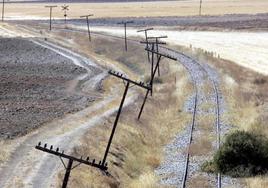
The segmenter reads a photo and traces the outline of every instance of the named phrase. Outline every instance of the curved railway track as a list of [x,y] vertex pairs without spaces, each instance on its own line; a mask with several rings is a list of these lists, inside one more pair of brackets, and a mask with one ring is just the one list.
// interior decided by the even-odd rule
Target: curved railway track
[[[177,55],[181,56],[181,55],[187,58],[192,60],[206,75],[208,79],[211,83],[213,87],[214,96],[215,102],[215,119],[216,119],[215,123],[217,142],[217,149],[219,149],[220,145],[220,106],[219,95],[219,91],[217,83],[206,68],[200,63],[191,57],[181,52],[178,52],[172,49],[164,47],[161,48],[168,51],[170,51],[172,56]],[[185,155],[185,161],[183,179],[181,185],[182,188],[186,187],[187,180],[190,160],[190,147],[192,143],[193,139],[194,130],[196,126],[196,120],[198,105],[198,85],[196,79],[194,75],[197,72],[193,72],[188,66],[184,64],[182,65],[186,68],[190,75],[193,83],[195,92],[194,97],[193,112],[191,126],[189,134],[188,141],[187,151]],[[221,188],[221,175],[219,172],[217,175],[217,188]]]
[[[185,68],[188,72],[191,78],[193,85],[195,93],[194,92],[193,102],[192,119],[188,138],[184,163],[184,170],[180,186],[183,188],[187,186],[187,182],[190,178],[189,177],[189,167],[191,162],[190,147],[193,142],[193,138],[195,133],[196,126],[196,120],[198,112],[199,102],[200,98],[199,91],[199,78],[195,75],[196,73],[193,67],[195,67],[195,69],[199,69],[199,72],[202,72],[202,77],[206,76],[207,80],[210,82],[213,89],[214,101],[214,107],[215,123],[213,127],[216,131],[215,130],[216,136],[216,148],[219,149],[220,145],[220,110],[219,91],[217,82],[211,73],[209,72],[208,67],[206,67],[193,58],[181,52],[176,51],[172,49],[161,46],[159,49],[172,56],[177,58],[177,59]],[[124,40],[124,37],[116,36],[109,34],[95,32],[90,32],[94,35],[96,35]],[[77,32],[86,33],[88,32],[78,29],[70,29],[56,28],[58,29],[67,31],[72,32]],[[216,187],[221,188],[221,174],[219,173],[216,178]],[[128,41],[136,44],[140,44],[139,40],[132,39],[128,39]],[[189,63],[183,63],[179,60],[186,59],[188,60],[184,62],[191,62]]]
[[[206,68],[203,65],[193,58],[181,52],[179,52],[169,48],[161,46],[159,49],[163,49],[168,54],[174,57],[178,56],[182,56],[188,59],[194,63],[206,76],[212,85],[214,94],[215,104],[215,119],[216,119],[214,127],[216,129],[217,145],[217,149],[219,149],[220,145],[220,111],[219,92],[217,83]],[[190,147],[193,141],[193,135],[195,131],[194,130],[196,127],[196,119],[198,107],[198,88],[197,79],[195,75],[196,72],[193,72],[190,67],[187,66],[187,64],[182,64],[188,72],[189,73],[195,90],[192,117],[191,125],[188,140],[188,144],[185,156],[183,178],[181,182],[181,186],[182,188],[186,187],[187,181],[189,178],[190,152]],[[122,40],[124,40],[124,37],[116,36],[110,34],[94,32],[90,32],[94,35],[97,35],[106,37],[110,37]],[[221,175],[222,174],[218,173],[216,179],[216,186],[217,188],[221,188]],[[140,44],[139,40],[132,39],[128,39],[128,41],[136,44]],[[77,32],[77,31],[86,33],[86,31],[76,30],[71,29],[71,31],[73,31]],[[179,61],[179,58],[176,59]],[[70,29],[66,29],[69,30],[70,32]]]

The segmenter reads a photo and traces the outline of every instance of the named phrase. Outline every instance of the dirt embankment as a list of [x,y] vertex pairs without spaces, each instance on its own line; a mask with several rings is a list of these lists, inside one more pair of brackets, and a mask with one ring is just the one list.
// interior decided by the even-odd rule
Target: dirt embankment
[[12,137],[25,134],[34,128],[39,126],[45,122],[49,121],[58,117],[62,116],[67,113],[79,110],[89,105],[89,103],[95,99],[78,91],[66,92],[72,80],[87,73],[87,70],[79,66],[75,65],[68,59],[46,48],[40,46],[28,40],[17,38],[9,39],[0,38],[0,96],[1,111],[0,116],[0,138],[12,138]]

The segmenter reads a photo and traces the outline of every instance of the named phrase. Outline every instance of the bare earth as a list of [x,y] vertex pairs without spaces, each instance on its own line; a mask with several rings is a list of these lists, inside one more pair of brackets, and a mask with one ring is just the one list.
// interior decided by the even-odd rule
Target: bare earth
[[19,135],[23,135],[35,128],[46,122],[62,116],[66,113],[77,111],[83,109],[96,99],[93,97],[83,94],[77,85],[72,86],[74,80],[80,77],[86,77],[88,73],[87,69],[80,66],[76,65],[69,59],[60,55],[53,51],[28,40],[16,38],[0,39],[0,85],[1,89],[0,94],[1,99],[0,128],[0,137],[9,138]]
[[[70,11],[68,12],[69,18],[78,18],[82,15],[90,13],[90,14],[94,14],[94,18],[126,17],[146,17],[169,16],[185,16],[198,15],[199,7],[199,0],[188,0],[184,1],[161,1],[156,3],[154,2],[142,2],[98,3],[72,3],[70,6]],[[232,1],[228,0],[207,0],[203,2],[202,15],[212,15],[235,14],[250,14],[265,13],[267,12],[268,2],[267,0],[255,0],[253,4],[251,0],[236,0]],[[6,15],[8,19],[47,19],[49,16],[49,10],[43,7],[48,3],[27,3],[19,4],[21,3],[15,4],[6,4]],[[63,13],[60,7],[63,3],[53,3],[59,7],[55,8],[52,15],[56,18],[63,18]]]

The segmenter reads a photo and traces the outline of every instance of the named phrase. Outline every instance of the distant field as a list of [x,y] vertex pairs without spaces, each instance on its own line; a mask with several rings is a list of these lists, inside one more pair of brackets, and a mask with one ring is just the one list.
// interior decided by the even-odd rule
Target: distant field
[[[70,10],[68,14],[70,18],[77,18],[81,15],[90,13],[95,15],[94,18],[111,17],[144,17],[167,16],[182,16],[197,15],[199,8],[199,0],[188,0],[184,1],[171,1],[149,2],[139,2],[97,3],[74,3],[70,4]],[[203,3],[202,15],[207,15],[237,14],[251,14],[264,13],[268,12],[268,0],[206,0]],[[12,3],[6,5],[6,16],[10,19],[29,19],[48,18],[49,14],[49,10],[43,7],[48,3]],[[63,13],[59,7],[54,9],[53,16],[56,18],[63,18]],[[55,3],[56,5],[60,6],[64,3]]]

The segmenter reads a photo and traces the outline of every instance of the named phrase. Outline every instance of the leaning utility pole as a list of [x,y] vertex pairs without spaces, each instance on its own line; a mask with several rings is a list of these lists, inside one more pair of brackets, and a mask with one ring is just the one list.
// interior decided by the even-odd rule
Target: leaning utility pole
[[108,142],[104,156],[102,161],[102,165],[104,165],[106,163],[106,159],[109,152],[109,151],[112,141],[117,125],[119,119],[123,106],[125,99],[127,95],[128,90],[131,84],[138,86],[145,89],[149,91],[151,90],[151,86],[149,85],[147,85],[141,82],[137,82],[129,79],[124,76],[123,74],[113,71],[112,72],[110,69],[109,74],[118,78],[122,80],[125,84],[125,88],[123,96],[121,100],[121,102],[117,113],[116,118],[114,122],[113,128]]
[[[144,82],[137,82],[127,78],[122,74],[114,71],[109,70],[109,74],[123,80],[124,83],[126,83],[124,93],[117,113],[109,140],[103,157],[103,160],[98,163],[95,163],[95,158],[91,161],[89,161],[89,156],[85,159],[81,158],[77,158],[73,156],[65,154],[64,151],[60,152],[59,153],[59,148],[56,148],[56,150],[53,150],[52,144],[48,150],[47,145],[48,144],[44,144],[44,146],[41,146],[41,142],[39,142],[37,146],[35,146],[36,149],[44,152],[52,154],[59,157],[65,168],[65,174],[62,185],[62,188],[66,188],[67,186],[71,171],[72,170],[81,164],[83,164],[97,168],[105,172],[107,172],[108,166],[106,161],[110,148],[114,135],[119,119],[124,103],[129,87],[130,89],[130,84],[136,85],[149,91],[151,90],[151,86],[143,83]],[[66,165],[63,160],[63,159],[67,159],[68,160],[68,164]],[[77,162],[77,164],[73,165],[74,162]]]
[[[153,90],[153,87],[152,86],[155,75],[160,63],[162,57],[165,57],[169,59],[174,60],[175,60],[176,62],[177,58],[173,57],[168,54],[162,53],[153,49],[146,48],[145,50],[150,52],[153,54],[151,55],[157,54],[157,62],[153,72],[152,77],[149,84],[151,86],[151,90]],[[148,95],[150,91],[148,89],[145,96],[145,97],[140,110],[138,117],[139,120],[140,118],[142,113],[147,99]]]
[[[154,39],[155,39],[156,50],[158,53],[159,49],[159,41],[160,43],[159,39],[168,38],[167,36],[159,36],[157,37],[148,37],[147,40]],[[158,67],[158,76],[160,76],[160,67]],[[152,65],[153,67],[153,63],[152,61]],[[158,54],[157,57],[158,59]],[[153,54],[152,55],[153,57]]]
[[126,30],[127,28],[127,24],[135,23],[132,21],[123,21],[116,24],[120,24],[124,25],[124,29],[125,41],[125,51],[127,51],[127,34]]
[[199,15],[200,17],[201,15],[202,4],[202,0],[200,0]]
[[52,29],[52,9],[58,7],[56,6],[45,6],[45,8],[49,8],[50,10],[50,32]]
[[[153,28],[148,28],[146,29],[136,31],[139,32],[144,32],[145,34],[145,36],[146,48],[150,47],[147,45],[149,45],[148,42],[148,31],[153,30]],[[148,60],[149,63],[150,61],[150,56],[149,52],[147,52]]]
[[91,43],[91,34],[89,26],[89,17],[91,16],[95,16],[93,14],[89,14],[89,15],[80,16],[80,18],[86,18],[87,24],[88,34],[89,40]]
[[[147,41],[142,41],[139,43],[146,44],[148,45],[147,49],[149,49],[149,45],[153,51],[154,50],[156,45],[157,45],[157,53],[158,51],[158,46],[159,44],[164,45],[167,43],[157,40],[155,41],[157,42]],[[154,55],[152,52],[151,59],[151,77],[150,81],[154,79]],[[153,82],[150,83],[152,87],[151,93],[151,97],[152,96],[153,90]],[[148,50],[147,53],[150,53]],[[159,67],[158,65],[158,69],[159,71]],[[158,55],[157,58],[158,60]],[[156,64],[157,66],[157,63]]]
[[[47,144],[44,144],[44,146],[41,146],[41,142],[39,142],[37,146],[35,146],[36,149],[47,153],[52,154],[59,157],[62,163],[65,168],[65,174],[62,185],[62,188],[66,188],[67,186],[71,171],[75,168],[82,164],[83,164],[97,168],[103,171],[107,171],[108,167],[107,168],[107,163],[102,163],[100,160],[99,163],[95,163],[95,159],[94,159],[91,161],[89,161],[89,157],[88,156],[85,160],[81,155],[81,158],[77,158],[73,156],[65,154],[64,151],[60,152],[59,153],[59,148],[56,148],[56,150],[53,150],[53,146],[51,145],[49,149],[47,148]],[[67,159],[68,160],[68,164],[67,165],[64,163],[63,159]],[[75,162],[77,162],[76,166],[72,164]]]

